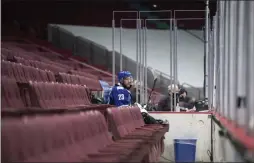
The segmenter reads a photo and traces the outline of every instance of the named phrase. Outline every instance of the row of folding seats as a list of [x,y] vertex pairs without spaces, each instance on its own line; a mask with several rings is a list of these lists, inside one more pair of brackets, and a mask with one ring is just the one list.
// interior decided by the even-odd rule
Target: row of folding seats
[[56,81],[55,77],[53,73],[49,71],[40,70],[40,69],[29,66],[24,65],[12,62],[6,61],[2,61],[1,64],[1,70],[2,76],[7,76],[7,77],[16,79],[17,82],[26,83],[28,83],[30,80],[35,81],[42,81],[47,82]]
[[44,70],[49,70],[55,73],[61,72],[65,72],[66,70],[65,68],[57,66],[53,64],[48,64],[48,63],[35,60],[31,60],[16,56],[14,56],[13,59],[8,59],[15,62],[22,63],[22,64],[30,66]]
[[79,114],[69,114],[49,116],[42,116],[11,119],[6,118],[2,119],[1,130],[2,149],[1,160],[3,162],[130,162],[130,160],[137,162],[142,162],[143,158],[146,153],[141,152],[147,147],[147,141],[139,139],[125,139],[117,141],[112,141],[112,140],[108,133],[108,129],[103,115],[97,111],[87,111]]
[[42,57],[41,57],[34,55],[34,53],[23,51],[22,49],[15,47],[2,48],[4,47],[1,48],[1,53],[2,53],[8,57],[18,56],[24,58],[24,59],[37,60],[43,60]]
[[91,104],[90,98],[88,96],[88,91],[86,87],[85,86],[68,84],[60,83],[55,83],[35,82],[29,82],[32,92],[31,101],[32,107],[37,107],[45,109],[59,109],[57,108],[63,109],[84,108],[103,109],[101,110],[105,109],[110,105],[97,105]]
[[98,79],[93,79],[86,77],[77,75],[73,75],[65,73],[59,73],[58,75],[60,83],[61,82],[71,84],[75,84],[84,85],[88,88],[93,91],[101,91],[102,89],[101,85],[100,84]]
[[8,110],[16,110],[17,108],[22,109],[24,109],[25,108],[25,104],[21,96],[20,90],[15,80],[16,79],[9,78],[5,76],[1,76],[1,107],[2,111],[7,109]]
[[96,76],[92,74],[80,71],[72,70],[71,70],[67,72],[70,73],[68,74],[83,76],[93,79],[98,79],[98,76]]
[[2,111],[8,112],[11,111],[25,111],[33,109],[42,110],[49,109],[53,110],[58,109],[96,109],[104,112],[109,105],[98,105],[92,104],[88,95],[88,91],[86,87],[79,85],[75,85],[50,82],[52,83],[44,82],[34,82],[30,81],[28,87],[19,87],[15,79],[9,78],[5,76],[2,76],[1,81],[1,90],[2,88],[1,95],[2,101],[1,105]]
[[[12,54],[8,56],[16,56],[16,62],[23,63],[21,64],[31,65],[34,67],[42,69],[47,69],[52,71],[56,73],[57,72],[66,72],[66,70],[71,69],[76,67],[74,63],[71,61],[61,61],[60,59],[54,58],[50,58],[51,54],[52,56],[56,56],[49,53],[51,52],[28,52],[24,51],[18,47],[13,46],[9,46],[7,47],[11,49],[5,49],[6,52],[4,53],[8,53]],[[74,71],[71,73],[87,77],[95,79],[94,78],[98,79],[97,75],[98,76],[101,76],[100,72],[90,69],[82,69],[79,71]],[[66,65],[61,64],[64,63],[68,63],[68,66]],[[33,60],[37,60],[38,61],[33,61]],[[42,62],[37,62],[40,61]]]
[[145,125],[144,122],[143,118],[140,112],[140,109],[136,107],[130,107],[128,108],[109,108],[107,112],[108,112],[108,116],[109,126],[115,140],[138,138],[146,140],[149,140],[151,143],[149,149],[149,154],[147,160],[149,160],[149,162],[157,162],[159,159],[164,150],[164,145],[163,141],[165,133],[168,132],[168,125],[162,125],[158,124],[152,125]]

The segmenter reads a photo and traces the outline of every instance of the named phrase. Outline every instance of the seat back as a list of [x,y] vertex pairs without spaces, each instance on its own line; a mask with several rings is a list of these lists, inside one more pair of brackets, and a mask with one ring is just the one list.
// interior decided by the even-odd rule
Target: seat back
[[61,108],[63,109],[68,108],[72,108],[80,106],[90,105],[91,103],[89,100],[87,93],[86,87],[80,85],[76,85],[60,83],[56,83],[50,82],[52,83],[42,82],[29,82],[29,83],[31,90],[30,94],[32,106],[47,109]]
[[19,88],[15,80],[4,76],[2,76],[1,81],[1,97],[2,101],[1,106],[2,110],[8,110],[10,109],[17,110],[21,108],[25,108],[25,105],[23,99],[21,97]]
[[73,75],[65,73],[60,73],[58,74],[58,78],[59,80],[57,81],[70,84],[75,84],[84,85],[88,88],[93,91],[101,91],[102,89],[101,85],[100,84],[98,79],[95,79],[82,76],[77,75]]
[[141,127],[145,125],[145,123],[143,117],[139,108],[137,107],[131,107],[130,110],[131,113],[133,118],[133,121],[136,127]]
[[[40,70],[40,69],[29,66],[23,65],[19,63],[17,63],[6,61],[2,61],[2,76],[6,76],[10,78],[13,78],[18,82],[26,83],[30,81],[30,80],[35,81],[42,81],[46,82],[55,81],[54,76],[53,78],[54,74],[52,72],[48,71]],[[49,77],[50,75],[50,79]]]
[[85,72],[80,71],[70,70],[69,73],[75,75],[83,76],[88,78],[97,79],[99,78],[95,75]]
[[97,111],[88,111],[83,113],[77,114],[32,117],[24,119],[2,119],[1,128],[2,149],[2,162],[80,162],[84,160],[88,154],[94,153],[112,143],[108,131],[105,120],[102,114]]
[[125,112],[120,109],[128,109],[128,107],[121,107],[123,108],[117,107],[119,108],[115,107],[113,108],[108,108],[107,111],[108,119],[110,128],[113,135],[116,140],[120,139],[131,132],[132,132],[132,130],[129,125],[131,122],[132,124],[132,117],[128,117],[130,116],[127,114],[125,116]]

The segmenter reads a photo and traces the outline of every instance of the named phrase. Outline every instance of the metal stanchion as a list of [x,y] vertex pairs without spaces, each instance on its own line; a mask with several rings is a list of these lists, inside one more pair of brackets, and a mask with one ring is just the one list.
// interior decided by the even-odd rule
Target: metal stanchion
[[213,91],[212,92],[213,80],[213,69],[212,71],[213,65],[213,31],[212,31],[209,36],[209,40],[210,44],[209,43],[208,58],[208,84],[207,82],[208,86],[208,109],[212,109],[212,105],[213,97],[212,93]]
[[253,19],[254,11],[254,2],[252,1],[245,1],[245,15],[246,25],[247,27],[245,28],[246,50],[246,70],[247,68],[246,75],[246,103],[247,101],[246,114],[245,125],[247,130],[250,135],[254,133],[254,99],[253,101],[254,95],[254,71],[253,73],[254,67],[253,65],[254,61],[254,46],[253,48],[254,42],[254,23]]
[[[209,5],[208,7],[209,2],[210,1],[206,0],[206,10],[174,10],[174,19],[176,19],[176,13],[179,12],[205,12],[206,14],[205,18],[177,18],[177,20],[198,20],[205,19],[206,21],[205,20],[206,28],[206,33],[205,35],[209,36],[209,29],[208,31],[209,27]],[[207,86],[208,78],[208,66],[207,68],[208,62],[208,40],[207,40],[206,39],[205,46],[205,51],[204,51],[206,59],[205,62],[205,67],[204,65],[205,70],[203,71],[205,71],[204,80],[205,78],[204,83],[205,87],[204,92],[205,97],[207,97],[208,93],[207,95],[208,84]],[[208,39],[208,36],[207,38]]]
[[142,58],[143,60],[142,55],[142,31],[141,27],[142,29],[142,24],[140,19],[140,15],[139,18],[139,24],[138,28],[139,32],[139,40],[138,38],[139,46],[139,60],[140,58],[139,62],[140,60],[139,65],[139,73],[140,85],[139,89],[140,93],[140,103],[143,103],[143,92],[142,88],[143,82],[142,65]]
[[235,50],[236,42],[236,15],[237,17],[235,10],[236,12],[236,1],[231,1],[233,2],[229,2],[229,14],[228,12],[229,18],[229,26],[228,33],[229,31],[228,46],[229,49],[228,54],[228,61],[229,59],[228,68],[228,78],[229,76],[228,83],[228,105],[229,103],[228,109],[229,107],[228,114],[228,118],[231,120],[235,120],[235,111],[237,107],[236,104],[235,99],[236,101],[236,78],[235,78],[237,70],[236,63],[236,54],[237,54]]
[[[174,20],[200,20],[205,19],[206,21],[206,39],[205,54],[206,58],[207,58],[205,62],[207,63],[205,64],[207,65],[208,61],[208,34],[209,36],[208,28],[209,30],[208,26],[209,18],[208,20],[209,16],[208,17],[209,13],[209,10],[208,5],[209,1],[207,0],[206,4],[207,4],[206,10],[174,10]],[[176,19],[176,13],[179,12],[185,12],[187,11],[194,12],[203,11],[201,12],[206,12],[206,18],[181,18]],[[208,86],[207,88],[207,83],[208,79],[207,78],[208,73],[207,69],[208,70],[207,66],[206,66],[205,67],[206,68],[205,70],[206,74],[205,72],[205,84],[206,90],[205,88],[206,92],[205,95],[207,98],[207,92],[208,92],[207,90]],[[177,44],[176,47],[173,48],[177,48]],[[174,24],[176,24],[175,22]]]
[[[136,45],[137,47],[137,52],[136,59],[137,69],[141,68],[140,67],[140,55],[138,54],[139,52],[139,36],[137,33]],[[120,26],[123,30],[123,22],[126,21],[137,21],[137,32],[138,34],[139,30],[138,27],[140,22],[142,23],[143,20],[135,19],[120,19]],[[139,104],[141,101],[138,97],[138,90],[142,88],[139,88],[139,86],[135,86],[137,87],[136,92],[136,99]],[[140,76],[138,72],[141,72],[139,71],[135,72],[137,73],[136,76],[136,80],[139,81],[139,78]],[[122,45],[123,41],[121,39],[123,39],[123,34],[120,38],[120,41]],[[122,53],[124,52],[121,49]],[[122,47],[122,46],[123,45],[119,46]],[[121,58],[120,61],[121,63]]]
[[[144,27],[142,29],[142,36],[143,34],[141,41],[141,45],[138,45],[141,47],[140,51],[142,58],[140,73],[140,77],[142,85],[141,92],[142,99],[145,103],[147,100],[145,100],[147,97],[147,25],[146,21],[153,20],[157,20],[155,19],[146,19],[144,23]],[[142,13],[168,13],[169,18],[171,18],[172,13],[171,10],[157,10],[153,11],[139,11],[139,19],[141,19]],[[160,20],[164,20],[162,19],[157,19]]]
[[[139,40],[138,42],[139,38],[139,23],[140,23],[139,19],[137,19],[136,30],[136,81],[139,82]],[[139,92],[139,85],[140,84],[136,83],[136,102],[140,103]]]
[[229,18],[228,11],[228,7],[229,1],[225,1],[224,4],[224,16],[224,39],[223,60],[224,60],[223,65],[223,97],[223,110],[224,110],[223,114],[226,118],[228,114],[228,97],[227,99],[228,91],[228,55],[229,57],[228,52],[228,27],[229,29],[228,22],[228,16]]
[[212,77],[213,83],[212,87],[213,93],[213,98],[212,105],[213,103],[213,108],[217,109],[218,108],[217,101],[217,80],[218,76],[217,71],[216,72],[218,66],[217,59],[218,58],[217,53],[218,55],[217,46],[217,28],[218,24],[217,17],[217,12],[215,16],[214,15],[213,23],[214,21],[213,26],[213,54],[214,58],[213,69],[213,79]]
[[[170,76],[171,74],[170,84],[171,88],[170,88],[172,92],[173,87],[172,89],[172,87],[174,75],[173,74],[173,44],[174,46],[173,41],[173,19],[171,19],[170,22],[170,30],[169,34],[170,40]],[[171,107],[170,105],[171,110],[173,110],[175,111],[175,109],[175,107],[173,107],[173,102],[173,97],[171,93],[170,99],[170,103]],[[173,109],[171,108],[174,108],[174,109]]]
[[220,65],[219,69],[220,75],[220,82],[219,86],[220,84],[219,92],[220,96],[219,94],[220,100],[219,98],[220,104],[220,114],[223,115],[224,115],[224,109],[223,94],[224,96],[223,92],[224,84],[223,86],[224,73],[223,69],[224,63],[224,53],[223,55],[224,47],[223,31],[224,27],[224,18],[223,13],[224,15],[224,10],[223,5],[224,1],[219,1],[220,8],[219,17],[220,24],[219,27],[219,49]]
[[115,68],[115,46],[114,48],[115,42],[115,22],[114,17],[113,15],[112,26],[112,82],[114,87],[115,83],[115,73],[116,75]]
[[[136,20],[138,17],[138,11],[113,11],[112,28],[112,82],[114,86],[115,84],[115,76],[116,72],[115,67],[115,14],[118,13],[136,13]],[[122,31],[121,27],[122,25],[120,25],[120,70],[122,70],[122,54],[123,56],[122,51]],[[121,22],[119,23],[121,24]]]
[[215,52],[216,58],[216,88],[215,86],[216,92],[216,109],[217,113],[220,113],[221,112],[220,97],[220,86],[221,88],[220,81],[220,63],[221,65],[220,56],[220,32],[221,34],[220,28],[221,24],[220,23],[220,1],[217,1],[218,10],[216,14],[216,37],[215,35],[216,39],[216,54]]
[[209,46],[208,42],[209,40],[209,0],[206,0],[206,4],[204,5],[206,5],[205,14],[205,64],[206,62],[205,71],[205,97],[208,98],[208,77],[209,69],[208,71],[209,67],[208,69],[209,65],[208,67],[209,63],[208,64],[209,60],[209,55],[208,57],[209,50]]
[[122,58],[123,54],[122,49],[122,18],[120,21],[120,71],[124,70],[123,69],[122,63],[123,64]]
[[[172,82],[175,86],[178,84],[177,81],[178,80],[177,71],[178,64],[177,59],[177,46],[178,48],[177,40],[178,42],[177,33],[177,29],[178,31],[177,25],[177,21],[182,20],[203,20],[206,18],[180,18],[178,19],[173,19],[172,22],[172,28],[173,34],[171,35],[172,39],[171,37],[172,43],[171,62],[172,60],[171,65],[172,65],[171,70],[174,81]],[[173,107],[175,111],[176,107],[176,98],[175,99],[174,97],[174,102],[171,96],[171,102],[172,100],[174,105],[171,106],[171,108]],[[172,83],[171,85],[171,90],[176,88],[172,88]],[[175,91],[174,96],[176,97],[176,93]],[[171,103],[172,105],[172,102]]]
[[[176,90],[177,80],[177,20],[174,20],[174,26],[173,30],[174,28],[173,33],[174,31],[173,38],[173,46],[174,44],[173,49],[173,68],[174,84],[174,90],[175,90]],[[176,99],[177,95],[176,97],[177,94],[176,91],[175,91],[174,92],[174,109],[176,112],[177,97]]]
[[[169,33],[170,37],[170,84],[171,86],[172,87],[172,78],[176,77],[173,75],[173,63],[172,65],[173,61],[173,38],[172,40],[173,35],[171,30],[172,28],[172,19],[168,18],[170,19],[147,19],[145,20],[145,24],[147,24],[147,21],[157,21],[161,20],[170,21]],[[171,104],[170,108],[174,108],[175,111],[175,107],[173,107],[173,103],[172,102],[173,100],[172,96],[170,96]],[[173,89],[171,88],[171,90]]]
[[254,66],[254,45],[254,21],[252,16],[254,15],[254,2],[252,1],[246,1],[248,8],[249,9],[245,12],[248,14],[249,14],[247,19],[248,25],[247,34],[248,32],[248,42],[247,57],[247,61],[248,61],[247,65],[249,81],[247,87],[246,87],[248,91],[247,94],[247,99],[248,97],[247,103],[247,107],[249,110],[250,114],[250,125],[248,129],[248,132],[249,130],[250,134],[254,134],[254,125],[253,127],[254,121],[254,81],[254,72],[253,74]]
[[243,117],[245,117],[244,112],[244,98],[246,95],[246,90],[245,88],[246,80],[245,76],[246,72],[246,61],[245,50],[246,50],[244,46],[245,42],[244,34],[245,28],[245,20],[244,9],[245,9],[244,5],[244,1],[237,1],[238,13],[238,20],[237,18],[238,23],[237,39],[236,48],[238,56],[237,59],[237,67],[238,65],[237,72],[237,98],[238,96],[237,102],[238,102],[240,106],[239,107],[236,111],[236,116],[237,114],[236,120],[237,124],[242,125],[244,125],[244,121]]
[[148,94],[147,90],[148,92],[148,88],[147,73],[147,68],[148,70],[147,63],[147,28],[145,23],[144,27],[145,25],[144,30],[144,54],[145,60],[144,58],[145,66],[144,64],[145,70],[144,74],[145,78],[145,84],[144,82],[145,86],[145,90],[144,88],[145,92],[145,96],[144,94],[145,98],[145,102],[147,102],[148,98]]

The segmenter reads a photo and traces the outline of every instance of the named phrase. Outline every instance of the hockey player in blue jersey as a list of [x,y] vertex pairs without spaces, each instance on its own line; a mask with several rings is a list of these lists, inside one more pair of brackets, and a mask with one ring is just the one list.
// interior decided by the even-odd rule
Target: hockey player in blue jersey
[[131,73],[128,71],[122,71],[118,73],[118,79],[119,83],[114,86],[111,91],[109,99],[109,104],[117,106],[126,106],[131,105],[131,92],[128,90],[131,88],[133,80]]

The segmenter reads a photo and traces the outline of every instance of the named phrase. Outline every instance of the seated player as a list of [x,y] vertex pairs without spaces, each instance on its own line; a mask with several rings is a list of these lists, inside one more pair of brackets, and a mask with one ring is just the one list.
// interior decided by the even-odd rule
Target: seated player
[[119,83],[115,85],[112,89],[110,93],[109,100],[109,104],[117,106],[127,106],[131,105],[131,101],[132,97],[131,96],[131,92],[128,90],[131,88],[133,80],[131,73],[128,71],[122,71],[118,73],[118,79]]

